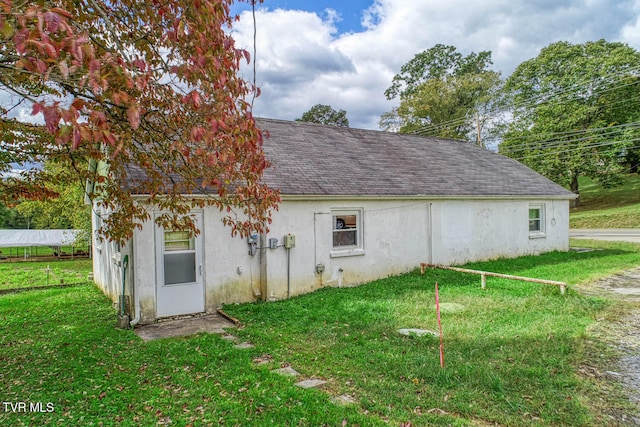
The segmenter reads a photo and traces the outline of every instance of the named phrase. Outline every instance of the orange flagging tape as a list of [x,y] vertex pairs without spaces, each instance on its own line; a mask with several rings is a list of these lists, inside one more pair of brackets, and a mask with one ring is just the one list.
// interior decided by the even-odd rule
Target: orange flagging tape
[[444,356],[443,335],[441,321],[439,301],[438,283],[436,281],[435,286],[436,309],[437,313],[437,321],[439,329],[440,339],[440,363],[442,368],[444,368]]

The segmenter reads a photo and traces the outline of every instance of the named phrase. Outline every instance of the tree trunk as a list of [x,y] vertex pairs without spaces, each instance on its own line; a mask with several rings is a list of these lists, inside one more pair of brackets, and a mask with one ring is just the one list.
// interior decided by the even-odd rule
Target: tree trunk
[[572,172],[570,187],[570,190],[574,193],[578,195],[578,197],[574,199],[573,203],[573,207],[575,208],[579,207],[580,203],[579,191],[578,176],[579,176],[577,172]]

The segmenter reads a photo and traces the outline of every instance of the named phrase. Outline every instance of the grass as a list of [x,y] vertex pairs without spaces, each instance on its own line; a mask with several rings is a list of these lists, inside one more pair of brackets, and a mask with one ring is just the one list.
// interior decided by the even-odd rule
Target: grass
[[74,284],[87,283],[87,277],[92,268],[92,261],[88,259],[68,260],[53,260],[42,262],[24,262],[0,263],[0,291],[10,289],[25,288],[61,284]]
[[640,174],[629,174],[624,177],[622,185],[614,188],[604,189],[595,181],[585,177],[580,179],[580,207],[571,211],[570,224],[571,228],[640,228]]
[[[2,402],[52,402],[53,413],[14,413],[0,410],[0,425],[251,425],[352,426],[401,425],[602,426],[609,422],[600,408],[625,408],[625,401],[616,384],[606,396],[590,378],[577,375],[580,365],[596,356],[608,364],[612,349],[588,334],[590,326],[615,308],[606,300],[583,296],[570,289],[562,297],[557,287],[488,277],[487,291],[481,290],[478,276],[443,270],[430,270],[422,277],[419,272],[381,280],[355,288],[327,289],[281,302],[225,306],[226,312],[241,320],[243,327],[233,332],[257,347],[240,351],[217,335],[202,335],[144,343],[131,332],[114,329],[115,315],[109,301],[91,286],[13,294],[0,297],[0,349]],[[598,242],[603,250],[587,253],[551,253],[540,256],[471,264],[466,267],[580,283],[640,263],[639,245]],[[407,337],[397,334],[399,328],[415,327],[437,330],[434,306],[434,282],[440,285],[440,301],[464,305],[465,311],[442,313],[446,367],[440,368],[437,337]],[[292,379],[273,374],[269,370],[290,364],[304,376],[324,379],[329,383],[321,390],[305,390],[294,386]],[[358,403],[346,406],[331,404],[330,397],[344,394],[352,395]],[[253,364],[253,358],[268,355],[272,362],[264,367]]]
[[130,330],[115,329],[115,315],[108,302],[95,287],[86,286],[0,296],[0,311],[3,323],[0,345],[2,402],[21,402],[51,404],[53,412],[12,413],[0,410],[0,425],[22,426],[153,425],[323,425],[340,425],[344,418],[361,425],[368,425],[368,418],[356,408],[347,408],[331,405],[324,393],[316,391],[302,391],[289,380],[253,365],[251,352],[236,349],[217,335],[202,334],[185,339],[173,339],[144,343]]

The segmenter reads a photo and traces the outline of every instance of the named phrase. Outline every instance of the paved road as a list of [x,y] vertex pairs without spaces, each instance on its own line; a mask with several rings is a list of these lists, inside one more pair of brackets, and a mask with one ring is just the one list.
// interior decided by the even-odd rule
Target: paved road
[[606,240],[611,241],[625,241],[629,242],[640,243],[640,229],[570,229],[570,237],[578,239]]

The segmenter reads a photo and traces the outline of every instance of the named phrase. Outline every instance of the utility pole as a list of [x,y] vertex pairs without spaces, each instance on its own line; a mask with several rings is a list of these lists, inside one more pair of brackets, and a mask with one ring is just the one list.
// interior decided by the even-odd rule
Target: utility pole
[[476,111],[476,127],[477,133],[476,138],[476,144],[481,147],[482,147],[481,133],[480,118],[479,113],[480,112]]

